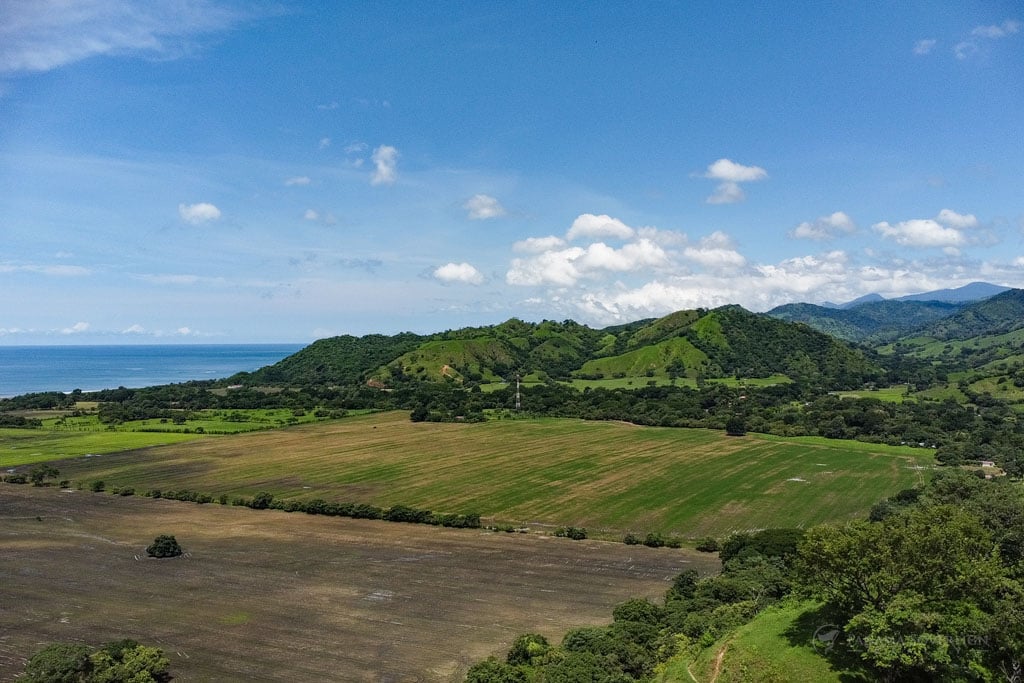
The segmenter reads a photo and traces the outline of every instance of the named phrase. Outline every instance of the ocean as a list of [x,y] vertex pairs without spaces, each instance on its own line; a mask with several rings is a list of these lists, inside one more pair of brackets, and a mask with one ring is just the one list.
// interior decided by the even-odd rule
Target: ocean
[[135,388],[196,380],[223,379],[241,371],[251,371],[273,364],[303,348],[304,344],[252,344],[240,345],[218,344],[214,345],[114,345],[92,346],[0,346],[0,397],[9,397],[31,392],[54,391],[69,392],[77,388],[86,391],[123,387]]

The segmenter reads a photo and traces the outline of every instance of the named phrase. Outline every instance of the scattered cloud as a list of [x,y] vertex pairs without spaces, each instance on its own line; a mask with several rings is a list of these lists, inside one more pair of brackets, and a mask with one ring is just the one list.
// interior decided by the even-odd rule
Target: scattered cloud
[[338,109],[340,105],[337,101],[333,101],[325,104],[318,104],[316,107],[317,110],[323,111],[334,110]]
[[363,153],[369,149],[369,147],[366,143],[358,141],[345,146],[344,150],[346,154],[359,154]]
[[938,222],[948,227],[958,229],[967,229],[979,227],[979,220],[972,214],[963,215],[949,209],[942,209],[939,213],[936,219]]
[[964,60],[969,59],[981,53],[985,42],[1001,39],[1019,33],[1024,25],[1018,20],[1008,19],[999,24],[983,26],[978,26],[971,30],[969,38],[959,42],[954,46],[953,51],[957,59]]
[[375,148],[371,157],[375,166],[375,170],[371,178],[371,185],[389,185],[395,183],[398,177],[397,166],[397,161],[399,156],[399,152],[395,147],[387,145],[382,145]]
[[0,273],[14,273],[21,272],[63,277],[75,277],[86,276],[92,274],[92,270],[81,266],[65,265],[14,264],[8,263],[0,263]]
[[99,55],[174,59],[193,53],[197,46],[196,37],[229,29],[254,15],[214,0],[152,0],[142,3],[125,0],[86,0],[69,4],[66,0],[31,0],[0,3],[0,73],[44,72]]
[[222,215],[220,210],[214,205],[210,203],[203,202],[195,204],[187,205],[183,204],[179,204],[178,208],[179,214],[182,220],[193,225],[197,225],[219,219]]
[[648,268],[661,268],[670,266],[669,256],[660,246],[647,239],[641,239],[617,249],[600,242],[590,244],[587,248],[575,247],[548,250],[531,257],[513,259],[506,276],[507,284],[532,286],[541,285],[572,286],[584,278],[593,278],[609,272],[630,272]]
[[971,32],[972,37],[991,39],[997,39],[1006,37],[1019,32],[1022,26],[1021,22],[1016,20],[1004,20],[1001,24],[975,27]]
[[324,214],[312,208],[308,208],[303,213],[303,219],[307,221],[321,223],[325,225],[335,225],[337,220],[333,213],[327,212],[329,213]]
[[440,281],[447,283],[460,283],[478,285],[483,283],[485,278],[475,267],[468,263],[463,262],[461,263],[449,263],[439,267],[433,271],[433,276]]
[[184,336],[188,336],[194,334],[193,330],[186,326],[182,326],[175,330],[176,334]]
[[745,194],[739,184],[732,182],[723,182],[717,186],[714,192],[706,199],[706,203],[713,204],[729,204],[741,202],[745,200]]
[[574,221],[567,233],[566,238],[571,241],[581,238],[601,238],[630,239],[635,235],[635,231],[618,219],[603,214],[597,215],[586,213],[578,216]]
[[80,334],[89,331],[90,327],[90,324],[86,322],[78,322],[68,328],[63,328],[60,332],[65,335]]
[[912,219],[894,224],[887,222],[876,223],[872,227],[885,238],[890,239],[903,246],[926,247],[957,247],[965,243],[965,238],[959,230],[942,226],[936,221],[932,219]]
[[536,253],[540,253],[561,248],[566,244],[564,240],[556,236],[548,236],[546,237],[529,237],[524,240],[518,241],[513,244],[513,250],[519,252]]
[[856,231],[856,225],[848,215],[841,211],[837,211],[827,216],[822,216],[811,222],[802,222],[788,234],[795,239],[807,239],[820,241],[833,239],[846,234],[850,234]]
[[920,56],[927,55],[933,50],[937,43],[936,39],[923,39],[916,42],[913,49],[913,54]]
[[123,334],[145,334],[146,332],[145,328],[138,324],[134,324],[126,328],[120,332]]
[[763,168],[755,166],[745,166],[724,158],[709,165],[705,174],[706,178],[730,182],[749,182],[762,180],[768,177],[767,172]]
[[699,240],[698,245],[686,247],[682,252],[685,258],[711,270],[732,269],[739,268],[746,265],[746,258],[736,250],[730,237],[721,231],[717,231]]
[[502,217],[506,215],[506,210],[497,199],[485,194],[475,194],[463,204],[463,208],[468,212],[468,218],[472,220],[484,220]]
[[309,177],[303,176],[298,176],[287,178],[284,182],[284,186],[305,186],[310,185],[312,181]]
[[945,248],[948,255],[959,256],[959,248],[973,242],[977,242],[980,238],[975,235],[968,235],[965,231],[980,227],[979,220],[972,214],[961,214],[949,209],[942,209],[934,219],[913,219],[892,224],[884,221],[871,226],[886,239],[890,239],[903,246]]
[[331,137],[322,137],[319,141],[318,145],[320,149],[325,149],[331,146],[332,142]]
[[745,198],[745,194],[740,184],[744,182],[754,182],[766,179],[768,175],[764,168],[756,166],[746,166],[732,161],[726,158],[722,158],[709,165],[702,177],[720,181],[715,190],[705,201],[710,204],[728,204],[742,202]]

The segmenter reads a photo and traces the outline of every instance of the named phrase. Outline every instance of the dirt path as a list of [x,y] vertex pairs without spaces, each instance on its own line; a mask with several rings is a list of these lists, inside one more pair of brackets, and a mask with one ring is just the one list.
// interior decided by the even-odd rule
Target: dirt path
[[715,663],[710,683],[716,683],[721,671],[722,663],[727,650],[731,642],[732,638],[730,636],[722,646],[716,656]]

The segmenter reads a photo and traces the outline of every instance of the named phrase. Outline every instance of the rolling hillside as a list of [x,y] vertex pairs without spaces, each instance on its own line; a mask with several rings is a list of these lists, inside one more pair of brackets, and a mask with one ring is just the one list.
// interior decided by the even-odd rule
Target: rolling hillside
[[350,385],[368,383],[385,387],[416,381],[485,383],[505,381],[516,375],[535,381],[579,379],[673,377],[703,378],[788,376],[793,379],[821,382],[835,388],[854,387],[880,378],[883,372],[857,349],[809,327],[754,314],[738,306],[727,306],[708,311],[703,309],[679,311],[661,318],[596,330],[572,321],[529,323],[514,319],[494,326],[458,329],[427,336],[406,333],[394,336],[338,337],[321,340],[268,368],[230,378],[230,382],[252,386],[279,385]]

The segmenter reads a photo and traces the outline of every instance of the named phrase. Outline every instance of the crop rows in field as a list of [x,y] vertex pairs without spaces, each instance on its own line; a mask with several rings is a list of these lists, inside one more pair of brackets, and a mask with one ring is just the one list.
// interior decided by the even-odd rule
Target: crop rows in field
[[499,420],[477,424],[411,423],[406,413],[385,413],[287,429],[202,440],[125,454],[60,463],[62,477],[81,482],[102,479],[110,486],[132,486],[138,493],[153,488],[248,496],[264,490],[283,498],[369,503],[383,507],[400,504],[453,513],[476,512],[491,520],[532,525],[574,525],[611,536],[630,531],[676,534],[691,538],[773,526],[805,526],[864,515],[879,499],[920,482],[933,459],[930,451],[840,441],[728,437],[718,431],[639,427],[630,424],[559,419]]

